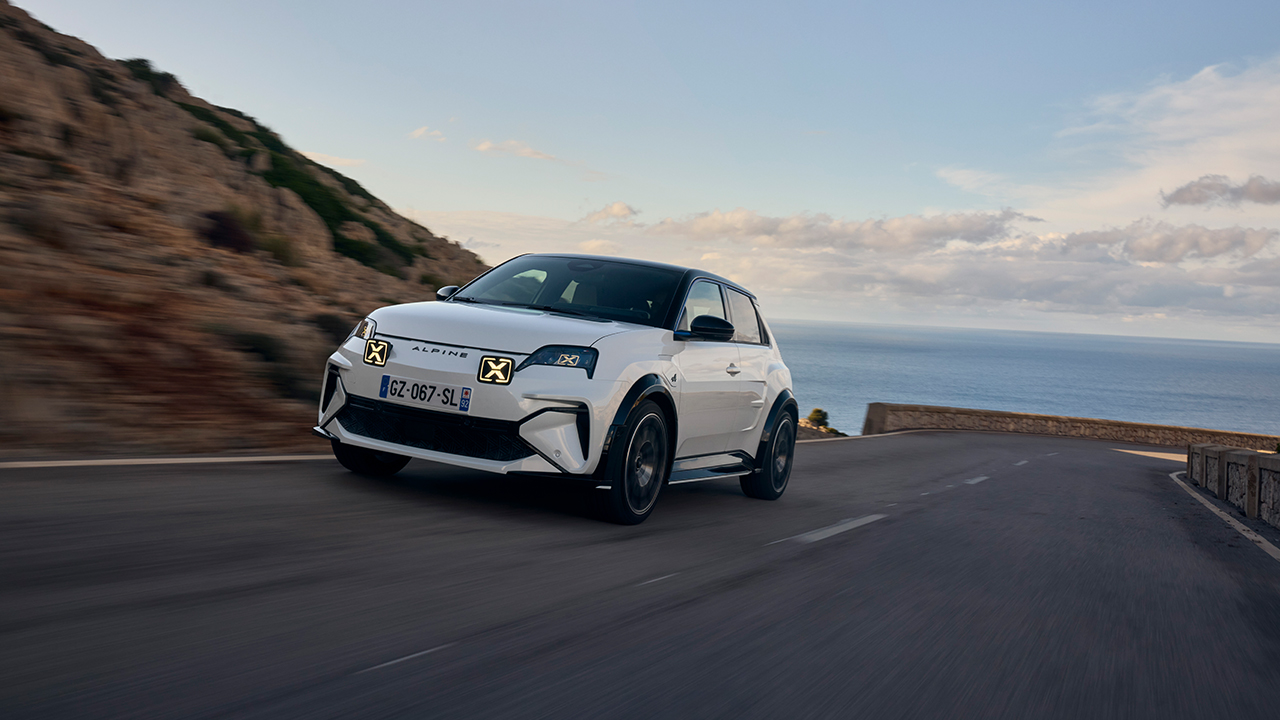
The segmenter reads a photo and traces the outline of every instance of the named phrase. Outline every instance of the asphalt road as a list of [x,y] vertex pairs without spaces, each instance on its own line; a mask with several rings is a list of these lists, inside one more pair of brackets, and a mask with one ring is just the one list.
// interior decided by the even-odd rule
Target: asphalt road
[[648,522],[628,529],[590,519],[588,491],[554,483],[486,476],[415,462],[391,482],[349,475],[334,462],[0,470],[0,718],[529,718],[855,718],[1274,718],[1280,715],[1280,565],[1188,495],[1167,476],[1182,464],[1115,450],[1140,448],[1080,440],[959,433],[917,433],[801,445],[790,490],[778,503],[749,500],[727,481],[668,487]]

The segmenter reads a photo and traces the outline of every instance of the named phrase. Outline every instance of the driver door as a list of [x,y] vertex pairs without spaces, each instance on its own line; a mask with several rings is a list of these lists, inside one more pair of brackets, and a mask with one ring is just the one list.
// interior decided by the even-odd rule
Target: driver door
[[[730,440],[739,430],[740,414],[739,352],[736,343],[689,338],[672,358],[678,370],[679,437],[675,458],[721,453],[727,450]],[[682,312],[679,330],[687,331],[692,319],[701,315],[710,315],[728,320],[720,284],[700,279],[691,286]]]

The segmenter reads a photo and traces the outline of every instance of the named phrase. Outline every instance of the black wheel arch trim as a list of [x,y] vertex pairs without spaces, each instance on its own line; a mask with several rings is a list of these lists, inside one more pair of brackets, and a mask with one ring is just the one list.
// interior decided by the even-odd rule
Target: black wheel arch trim
[[798,405],[791,390],[783,390],[775,401],[765,422],[755,458],[755,472],[759,472],[763,466],[764,459],[780,415],[788,409],[791,410],[797,422],[799,415]]
[[642,377],[635,382],[624,397],[616,412],[612,423],[608,428],[602,445],[600,459],[593,477],[598,480],[603,478],[617,435],[625,425],[632,411],[645,400],[660,394],[671,407],[671,417],[667,418],[669,438],[673,449],[668,453],[667,474],[670,474],[671,464],[674,460],[674,450],[675,442],[678,437],[678,422],[675,399],[660,376],[652,372]]

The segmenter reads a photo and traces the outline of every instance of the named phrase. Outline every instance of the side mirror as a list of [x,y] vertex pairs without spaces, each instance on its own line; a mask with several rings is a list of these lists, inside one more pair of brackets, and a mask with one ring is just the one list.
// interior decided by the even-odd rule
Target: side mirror
[[446,300],[455,294],[459,290],[459,286],[453,285],[440,288],[436,291],[436,300]]
[[733,338],[735,331],[734,326],[726,320],[710,315],[700,315],[693,319],[690,325],[690,332],[693,338],[714,341],[728,341]]

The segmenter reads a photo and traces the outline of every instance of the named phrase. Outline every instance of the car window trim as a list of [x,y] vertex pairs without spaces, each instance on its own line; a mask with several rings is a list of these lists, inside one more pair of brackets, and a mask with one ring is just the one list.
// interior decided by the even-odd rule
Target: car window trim
[[[755,298],[749,294],[735,288],[720,283],[722,287],[722,293],[727,292],[737,292],[742,295],[747,299],[753,310],[754,317],[752,318],[756,325],[761,338],[760,342],[754,342],[738,340],[730,340],[736,344],[756,346],[771,347],[771,344],[767,340],[767,333],[765,332],[758,308],[755,303]],[[730,322],[734,324],[735,328],[738,326],[733,317],[732,302],[726,302],[727,310],[730,317]]]
[[[695,276],[690,280],[679,306],[679,311],[676,316],[675,324],[671,331],[678,333],[683,333],[688,331],[679,331],[680,318],[684,316],[684,310],[694,286],[701,281],[705,281],[717,287],[721,294],[722,308],[727,319],[732,317],[732,311],[727,302],[725,294],[727,287],[721,282],[713,278],[705,276]],[[732,340],[719,341],[697,338],[698,342],[736,342]],[[692,340],[691,336],[682,339]],[[689,318],[691,324],[693,318]],[[727,320],[730,324],[733,320]]]

